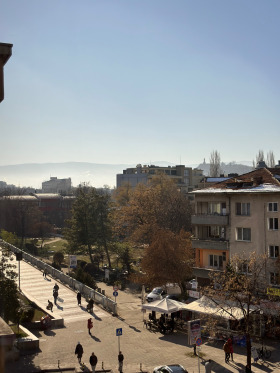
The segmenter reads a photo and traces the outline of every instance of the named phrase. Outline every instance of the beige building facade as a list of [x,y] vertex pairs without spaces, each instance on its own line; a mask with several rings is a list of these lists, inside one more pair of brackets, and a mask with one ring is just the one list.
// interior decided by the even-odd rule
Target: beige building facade
[[280,168],[271,169],[263,168],[240,176],[223,181],[208,188],[194,191],[195,199],[195,213],[192,217],[193,233],[192,247],[196,250],[196,258],[195,275],[203,281],[208,278],[209,271],[226,269],[226,264],[233,255],[249,258],[250,253],[255,252],[259,255],[265,254],[267,258],[267,278],[269,283],[276,286],[280,284],[278,272],[276,263],[279,255],[280,237]]

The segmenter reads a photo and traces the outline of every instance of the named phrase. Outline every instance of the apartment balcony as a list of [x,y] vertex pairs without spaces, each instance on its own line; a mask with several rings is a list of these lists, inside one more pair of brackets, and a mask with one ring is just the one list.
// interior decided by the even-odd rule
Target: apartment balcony
[[220,250],[223,251],[229,250],[229,245],[228,241],[221,239],[199,239],[195,238],[193,239],[192,240],[192,248],[197,249]]
[[214,269],[213,268],[199,267],[193,267],[193,276],[196,277],[202,278],[209,279],[209,274],[213,273],[214,272],[220,272],[224,270],[224,268],[223,267]]
[[228,215],[210,214],[197,214],[191,216],[191,223],[194,225],[215,225],[224,226],[228,225],[229,220],[229,216]]

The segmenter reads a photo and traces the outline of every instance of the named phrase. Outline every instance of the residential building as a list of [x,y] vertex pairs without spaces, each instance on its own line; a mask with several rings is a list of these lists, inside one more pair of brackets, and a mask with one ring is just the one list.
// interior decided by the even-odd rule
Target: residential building
[[71,178],[61,179],[56,178],[58,177],[51,177],[49,181],[42,182],[42,193],[53,193],[68,194],[71,190]]
[[209,271],[216,270],[224,270],[229,259],[235,254],[248,256],[253,250],[258,254],[266,254],[268,259],[267,272],[268,281],[272,285],[279,285],[279,276],[275,260],[279,257],[280,233],[280,168],[260,168],[248,173],[222,181],[207,188],[196,190],[191,193],[195,196],[195,213],[192,217],[192,221],[194,237],[191,244],[196,253],[196,262],[194,273],[201,285],[207,282]]
[[178,187],[182,192],[187,193],[197,187],[198,187],[198,184],[203,177],[202,170],[197,169],[193,169],[184,165],[170,166],[163,167],[159,166],[151,165],[144,165],[138,164],[136,167],[123,170],[123,174],[117,174],[117,188],[125,184],[129,184],[133,189],[138,183],[148,184],[151,179],[157,175],[161,174],[165,174],[175,182]]

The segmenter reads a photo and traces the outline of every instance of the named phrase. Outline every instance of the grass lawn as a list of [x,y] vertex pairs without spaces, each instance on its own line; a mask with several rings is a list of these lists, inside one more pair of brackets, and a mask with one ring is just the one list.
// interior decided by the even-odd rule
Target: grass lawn
[[31,302],[22,294],[20,292],[19,297],[24,303],[25,304],[33,307],[35,311],[34,314],[34,315],[31,321],[33,322],[38,321],[40,321],[41,317],[46,316],[46,313],[44,312]]
[[15,324],[11,324],[9,325],[10,327],[13,331],[16,336],[16,338],[21,338],[26,337],[29,335],[27,334],[22,330],[21,331],[21,328],[18,329],[18,326]]
[[53,252],[59,251],[63,251],[66,247],[67,241],[63,239],[61,239],[56,241],[52,240],[49,240],[45,242],[44,247],[47,251],[55,251]]

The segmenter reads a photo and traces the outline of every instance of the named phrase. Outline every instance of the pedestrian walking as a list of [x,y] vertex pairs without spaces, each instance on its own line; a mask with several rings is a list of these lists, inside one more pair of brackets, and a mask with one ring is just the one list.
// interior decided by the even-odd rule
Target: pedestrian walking
[[228,363],[229,361],[230,353],[230,349],[228,341],[226,341],[223,347],[225,354],[225,362]]
[[89,318],[87,323],[88,331],[89,335],[93,335],[91,334],[91,330],[93,327],[93,323],[91,318]]
[[77,294],[77,300],[79,307],[81,304],[81,294],[79,291]]
[[46,278],[47,274],[47,272],[46,267],[43,272],[43,277]]
[[78,344],[76,345],[75,352],[76,356],[77,354],[78,362],[81,363],[81,361],[83,353],[83,348],[81,344],[80,343],[79,341]]
[[52,302],[48,300],[48,304],[46,308],[49,310],[53,311],[53,303]]
[[57,305],[56,301],[57,302],[58,295],[58,291],[57,290],[53,290],[54,304]]
[[119,368],[119,372],[122,373],[123,373],[123,363],[124,357],[121,351],[119,351],[118,358]]
[[97,357],[94,353],[93,351],[92,353],[89,360],[92,370],[92,373],[95,373],[96,366],[98,361]]
[[206,360],[205,367],[205,373],[211,373],[212,369],[211,371],[212,367],[212,361],[210,358],[207,362]]
[[88,302],[87,309],[89,313],[93,313],[93,308],[94,302],[92,298],[90,298]]
[[58,286],[56,282],[53,288],[53,291],[56,291],[58,295],[59,286]]
[[233,361],[233,347],[232,338],[229,338],[228,341],[229,349],[230,351],[231,361]]

